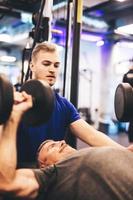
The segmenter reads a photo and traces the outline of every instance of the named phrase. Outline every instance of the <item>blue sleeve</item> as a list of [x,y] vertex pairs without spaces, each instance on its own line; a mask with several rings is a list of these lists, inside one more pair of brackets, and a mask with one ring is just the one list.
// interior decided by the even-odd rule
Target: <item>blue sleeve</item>
[[64,98],[64,99],[67,109],[68,122],[69,124],[81,118],[80,117],[80,116],[77,110],[72,103],[68,101],[68,100]]

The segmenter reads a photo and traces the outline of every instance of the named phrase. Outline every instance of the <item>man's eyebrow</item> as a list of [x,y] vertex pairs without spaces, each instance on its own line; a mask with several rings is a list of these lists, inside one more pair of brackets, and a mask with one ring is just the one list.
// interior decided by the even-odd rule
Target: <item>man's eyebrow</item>
[[56,63],[62,63],[60,61],[56,61]]
[[[44,60],[41,62],[48,62],[53,63],[52,61],[50,60]],[[55,63],[60,63],[58,64],[62,63],[59,61],[58,61],[54,62]]]
[[55,145],[55,142],[53,142],[47,146],[47,150],[50,150],[48,149]]

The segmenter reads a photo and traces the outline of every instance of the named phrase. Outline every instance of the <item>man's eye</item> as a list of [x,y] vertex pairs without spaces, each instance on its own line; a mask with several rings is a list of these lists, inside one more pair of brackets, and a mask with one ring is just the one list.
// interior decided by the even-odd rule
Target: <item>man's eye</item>
[[55,143],[54,143],[50,145],[49,144],[48,150],[49,150],[55,146]]
[[58,63],[56,64],[55,62],[54,67],[57,68],[61,65]]
[[52,63],[46,62],[44,63],[43,64],[43,65],[48,66]]
[[53,147],[55,146],[55,143],[54,143],[50,146]]

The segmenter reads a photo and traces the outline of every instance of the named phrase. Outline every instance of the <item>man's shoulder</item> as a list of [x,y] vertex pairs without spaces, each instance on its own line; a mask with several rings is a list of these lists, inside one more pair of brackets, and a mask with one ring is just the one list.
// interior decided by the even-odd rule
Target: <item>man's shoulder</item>
[[57,103],[58,102],[60,105],[64,105],[70,107],[68,106],[72,106],[72,103],[68,100],[66,100],[68,99],[62,96],[58,93],[55,93],[55,98]]
[[105,163],[111,160],[118,161],[116,160],[121,159],[122,162],[125,162],[125,158],[128,162],[129,160],[131,161],[132,159],[132,165],[133,163],[133,156],[132,152],[126,149],[119,148],[115,147],[108,146],[104,147],[90,147],[81,149],[76,152],[70,156],[65,160],[62,162],[70,161],[71,163],[76,161],[73,160],[81,160],[83,164],[84,163],[88,162],[91,163],[98,163],[96,162],[103,163],[101,162]]
[[57,100],[68,101],[65,97],[61,96],[62,95],[56,92],[55,93],[55,97]]
[[50,184],[52,184],[52,182],[55,182],[57,177],[56,169],[55,165],[51,165],[45,168],[37,169],[32,169],[32,170],[34,174],[36,179],[40,186],[40,190],[42,190],[46,192]]

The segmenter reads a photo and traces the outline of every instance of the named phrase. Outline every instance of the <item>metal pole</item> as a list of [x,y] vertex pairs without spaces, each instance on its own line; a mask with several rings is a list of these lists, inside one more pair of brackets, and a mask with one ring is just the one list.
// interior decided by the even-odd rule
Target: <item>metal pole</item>
[[71,5],[73,1],[74,0],[69,0],[67,6],[67,20],[66,31],[66,35],[65,50],[65,56],[64,69],[63,84],[63,96],[65,96],[66,84],[66,76],[67,68],[68,54],[68,50],[70,45],[71,33]]
[[82,0],[75,0],[75,11],[74,26],[73,39],[73,43],[72,60],[72,65],[71,82],[71,87],[70,96],[70,100],[77,109],[78,103],[78,90],[79,74],[79,63],[80,47],[80,41],[81,29],[82,13]]
[[45,0],[42,0],[41,2],[39,14],[36,26],[35,28],[34,39],[31,49],[30,53],[29,62],[29,63],[26,75],[25,76],[25,81],[27,81],[30,75],[30,67],[29,64],[30,66],[31,56],[32,52],[34,47],[35,46],[39,36],[38,34],[39,32],[39,28],[41,23],[43,11],[45,3]]
[[[75,5],[74,23],[73,40],[72,58],[72,64],[71,81],[70,99],[70,100],[77,109],[78,103],[78,91],[79,73],[79,65],[80,47],[80,39],[81,31],[82,13],[82,4],[83,4],[82,0],[75,0]],[[76,137],[70,133],[68,133],[69,135],[69,144],[71,144],[71,146],[76,147]]]

